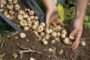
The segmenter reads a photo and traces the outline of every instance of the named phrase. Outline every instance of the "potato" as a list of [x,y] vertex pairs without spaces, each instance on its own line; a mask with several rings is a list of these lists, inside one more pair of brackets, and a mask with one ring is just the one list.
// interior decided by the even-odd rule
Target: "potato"
[[53,30],[51,29],[46,29],[46,33],[48,34],[53,33]]
[[17,4],[18,2],[18,0],[13,0],[13,4]]
[[72,36],[70,36],[69,39],[74,40],[74,37]]
[[33,24],[35,25],[39,25],[39,21],[34,21]]
[[14,0],[8,0],[8,2],[12,2]]
[[29,27],[24,27],[24,31],[29,31]]
[[29,60],[36,60],[36,59],[32,57],[31,56]]
[[28,18],[29,17],[28,14],[24,14],[23,16],[24,18]]
[[35,19],[38,20],[38,16],[35,16]]
[[34,31],[35,35],[39,37],[39,35],[37,31]]
[[86,42],[85,41],[81,41],[81,45],[84,46],[86,46]]
[[23,20],[23,18],[24,20],[23,15],[18,14],[20,15],[17,16],[18,20]]
[[30,16],[30,17],[32,20],[36,17],[33,16]]
[[34,11],[32,9],[29,13],[30,15],[34,15]]
[[40,25],[44,27],[45,27],[45,23],[43,22],[41,22]]
[[32,28],[34,31],[37,31],[38,26],[37,25],[33,25]]
[[26,13],[22,10],[18,10],[18,14],[23,15]]
[[49,50],[48,48],[49,52],[53,52],[53,48],[49,48]]
[[43,26],[38,26],[37,31],[38,32],[40,33],[41,32],[44,30]]
[[67,45],[71,45],[72,43],[68,37],[67,37],[62,41]]
[[48,45],[48,41],[44,39],[42,39],[42,41],[44,45]]
[[23,20],[22,21],[21,19],[20,24],[22,27],[26,27],[27,25],[27,21]]
[[7,7],[6,5],[7,9],[12,10],[13,9],[13,5],[7,5]]
[[15,4],[15,10],[20,10],[20,8],[21,8],[19,4]]
[[57,33],[56,32],[52,32],[51,35],[52,36],[56,38],[57,37]]
[[61,34],[61,38],[65,38],[66,36],[66,34]]
[[46,34],[44,38],[47,40],[50,39],[51,35],[50,37],[50,34]]
[[24,33],[20,33],[20,37],[23,39],[24,38],[26,38],[26,34]]
[[44,34],[46,33],[42,32],[41,31],[40,36],[44,37],[46,35]]

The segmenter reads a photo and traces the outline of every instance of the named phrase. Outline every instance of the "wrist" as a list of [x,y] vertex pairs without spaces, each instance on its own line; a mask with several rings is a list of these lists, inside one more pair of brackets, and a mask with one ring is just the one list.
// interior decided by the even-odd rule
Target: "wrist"
[[74,20],[78,21],[77,20],[83,23],[84,22],[84,18],[80,16],[77,16],[77,18],[76,16]]
[[57,10],[57,7],[55,6],[49,6],[48,5],[47,10]]

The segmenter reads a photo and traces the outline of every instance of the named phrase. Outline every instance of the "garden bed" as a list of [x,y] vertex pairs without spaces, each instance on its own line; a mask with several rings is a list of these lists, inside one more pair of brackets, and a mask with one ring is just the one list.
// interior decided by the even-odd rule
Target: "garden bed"
[[[70,49],[69,47],[64,44],[60,42],[56,42],[55,44],[51,44],[51,42],[50,44],[51,40],[49,40],[49,44],[47,45],[43,45],[42,42],[41,43],[32,31],[31,31],[27,34],[27,38],[23,39],[20,38],[18,33],[11,33],[13,32],[9,33],[9,32],[5,35],[3,39],[3,43],[0,49],[0,59],[5,60],[31,60],[29,59],[33,60],[33,58],[36,60],[90,60],[89,55],[90,57],[90,48],[89,50],[90,42],[90,35],[89,37],[90,33],[90,30],[88,29],[89,30],[84,30],[83,35],[81,39],[82,41],[83,39],[86,43],[86,44],[85,46],[79,45],[79,47],[75,50]],[[26,31],[25,33],[27,33]]]

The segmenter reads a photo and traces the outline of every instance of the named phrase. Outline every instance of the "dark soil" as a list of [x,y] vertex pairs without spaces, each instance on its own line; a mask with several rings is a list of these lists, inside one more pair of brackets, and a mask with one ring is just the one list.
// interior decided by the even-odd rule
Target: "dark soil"
[[[4,36],[3,41],[1,45],[0,52],[0,59],[5,60],[30,60],[31,56],[33,58],[35,58],[35,60],[90,60],[90,48],[89,50],[90,44],[90,30],[88,29],[89,30],[84,30],[83,35],[81,39],[81,40],[85,40],[86,42],[86,46],[83,46],[79,45],[79,47],[75,50],[70,49],[69,47],[60,42],[56,42],[55,44],[51,44],[51,42],[50,42],[51,40],[49,40],[49,44],[47,45],[43,45],[41,41],[38,40],[37,35],[36,37],[34,33],[30,31],[30,33],[26,32],[25,32],[27,35],[28,36],[24,39],[22,39],[20,38],[18,33],[9,32]],[[49,49],[51,48],[54,50],[50,52]],[[62,53],[59,53],[60,52]]]

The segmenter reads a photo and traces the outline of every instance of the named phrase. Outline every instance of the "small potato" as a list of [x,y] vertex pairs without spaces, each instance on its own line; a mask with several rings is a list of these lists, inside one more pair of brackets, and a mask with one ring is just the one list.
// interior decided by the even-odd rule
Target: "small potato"
[[56,40],[52,40],[51,42],[52,44],[56,43]]
[[29,16],[26,14],[23,15],[24,18],[28,18]]
[[13,0],[13,4],[17,4],[18,2],[18,0]]
[[31,18],[28,16],[27,20],[28,22],[31,21]]
[[59,31],[63,28],[59,26],[58,26],[55,28]]
[[36,17],[33,16],[30,16],[30,17],[32,20]]
[[54,39],[58,42],[60,41],[59,37],[58,36],[57,38]]
[[41,32],[44,30],[43,26],[38,26],[37,31],[38,32],[40,33]]
[[51,34],[53,37],[57,37],[57,33],[56,32],[52,32]]
[[46,33],[42,32],[39,34],[43,37],[46,35],[44,34]]
[[67,31],[66,30],[62,30],[62,34],[67,34]]
[[66,45],[71,45],[72,43],[69,38],[66,37],[63,41]]
[[7,7],[6,5],[7,9],[12,10],[13,9],[13,5],[7,5]]
[[33,31],[37,37],[38,36],[39,36],[38,32],[37,31]]
[[81,41],[81,45],[84,46],[86,46],[86,42],[85,41]]
[[49,52],[53,52],[54,51],[53,48],[49,48],[49,50],[48,48]]
[[12,2],[14,0],[8,0],[8,2]]
[[29,27],[24,27],[24,31],[29,31]]
[[59,32],[57,32],[57,36],[60,37],[61,33]]
[[24,27],[27,26],[27,21],[23,20],[21,22],[20,20],[20,25]]
[[31,28],[32,27],[32,23],[30,22],[28,22],[28,27]]
[[24,15],[26,13],[22,10],[20,10],[17,12],[21,15]]
[[24,33],[20,33],[20,37],[23,39],[26,38],[26,34]]
[[44,39],[42,39],[42,41],[44,45],[48,45],[48,41]]
[[70,36],[69,39],[74,40],[74,37]]
[[8,14],[5,16],[10,19],[11,19],[11,16]]
[[65,34],[61,34],[61,38],[65,38],[67,36]]
[[19,4],[16,4],[15,6],[15,10],[20,10],[20,8],[21,8]]
[[45,37],[46,40],[50,39],[51,35],[50,37],[50,34],[46,34]]
[[35,16],[35,19],[38,20],[38,16]]
[[10,9],[9,14],[13,15],[14,13],[15,12],[11,10]]
[[36,59],[32,57],[31,56],[29,60],[36,60]]
[[51,29],[46,29],[46,33],[49,34],[53,32],[53,30]]
[[39,25],[39,21],[34,21],[33,24],[35,25]]
[[37,31],[38,26],[37,25],[33,25],[32,28],[34,31]]
[[40,25],[44,27],[45,27],[45,23],[43,22],[41,22]]
[[23,20],[23,18],[24,20],[23,15],[22,16],[21,14],[17,16],[18,20]]
[[65,38],[67,34],[66,30],[62,30],[61,35],[62,38]]
[[34,11],[32,9],[29,13],[30,15],[34,15]]

